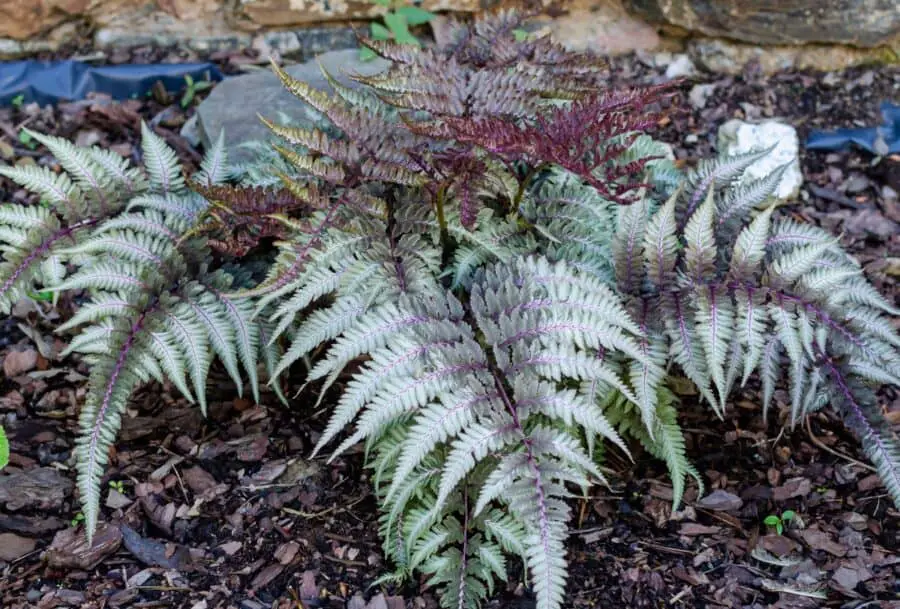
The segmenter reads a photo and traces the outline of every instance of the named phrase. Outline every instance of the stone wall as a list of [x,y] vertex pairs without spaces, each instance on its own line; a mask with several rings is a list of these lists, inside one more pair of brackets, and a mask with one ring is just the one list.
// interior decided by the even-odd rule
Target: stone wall
[[[767,72],[792,66],[828,70],[869,62],[897,62],[900,55],[900,0],[422,0],[423,7],[440,12],[469,12],[490,6],[528,4],[547,7],[546,25],[560,41],[570,46],[614,54],[634,50],[654,51],[663,50],[687,51],[698,64],[714,71],[739,71],[747,61],[757,61]],[[306,57],[329,49],[356,46],[352,25],[358,26],[384,10],[367,0],[0,0],[0,59],[32,54],[91,36],[93,45],[100,48],[131,46],[181,44],[199,51],[251,46]]]
[[[203,33],[214,31],[251,31],[263,28],[287,28],[313,24],[367,20],[384,10],[367,0],[0,0],[0,37],[20,41],[32,39],[36,36],[52,36],[55,28],[68,23],[81,23],[93,29],[98,29],[132,19],[135,26],[145,25],[150,20],[165,24],[177,31],[198,25]],[[423,0],[422,7],[437,11],[470,11],[479,8],[479,0]]]
[[900,35],[900,0],[625,0],[631,11],[653,22],[673,26],[708,36],[723,37],[756,44],[779,45],[791,45],[811,43],[831,43],[869,48],[895,43]]

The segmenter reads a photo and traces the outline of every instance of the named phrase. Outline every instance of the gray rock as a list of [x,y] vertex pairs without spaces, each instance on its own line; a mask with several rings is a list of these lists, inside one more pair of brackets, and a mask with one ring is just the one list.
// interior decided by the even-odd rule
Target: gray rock
[[291,31],[275,31],[261,34],[254,38],[252,44],[252,48],[258,50],[261,57],[270,57],[276,53],[283,57],[294,55],[300,52],[301,48],[300,42],[296,33]]
[[[200,105],[197,110],[200,141],[207,148],[224,128],[230,163],[240,163],[248,161],[250,152],[237,146],[245,142],[265,140],[269,137],[269,131],[258,119],[258,114],[276,119],[283,114],[298,122],[309,121],[314,118],[314,111],[283,88],[276,75],[268,71],[233,77],[219,84]],[[340,82],[349,86],[355,86],[347,74],[373,75],[387,69],[388,62],[381,60],[360,62],[356,48],[322,54],[315,60],[285,68],[290,75],[306,82],[319,89],[328,90],[328,84],[321,71],[320,65]]]
[[[294,31],[299,47],[298,55],[305,59],[310,59],[326,52],[347,49],[354,49],[358,48],[357,31],[350,27],[310,27]],[[282,50],[283,57],[287,54]]]
[[718,149],[720,154],[733,155],[764,149],[776,144],[774,151],[750,166],[740,180],[752,180],[761,178],[783,165],[788,165],[774,194],[778,199],[787,200],[796,197],[803,182],[803,178],[799,162],[799,140],[795,127],[774,121],[766,121],[756,125],[735,119],[724,123],[718,130]]

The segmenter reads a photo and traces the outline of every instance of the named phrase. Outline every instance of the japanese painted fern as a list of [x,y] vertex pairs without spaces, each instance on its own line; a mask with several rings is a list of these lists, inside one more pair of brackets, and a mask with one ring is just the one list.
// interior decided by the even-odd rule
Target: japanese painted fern
[[[520,17],[505,11],[452,28],[441,45],[423,50],[372,41],[372,50],[394,62],[384,74],[357,78],[363,89],[349,89],[332,80],[333,94],[318,91],[275,68],[287,88],[321,114],[321,125],[271,125],[282,160],[270,167],[242,167],[243,187],[219,184],[224,160],[216,149],[189,190],[161,141],[145,131],[145,173],[102,151],[77,149],[57,139],[41,138],[68,172],[14,168],[2,172],[40,193],[48,206],[7,206],[0,209],[3,249],[0,302],[5,307],[34,289],[88,289],[94,299],[62,328],[88,325],[71,345],[95,361],[77,457],[89,531],[96,525],[100,472],[129,394],[140,381],[163,377],[203,405],[204,380],[216,355],[240,387],[241,366],[256,392],[256,360],[261,354],[277,391],[281,374],[302,363],[317,390],[341,389],[316,452],[336,442],[332,455],[364,441],[381,508],[380,527],[386,553],[398,567],[388,580],[424,572],[447,608],[476,608],[507,578],[509,558],[522,560],[539,609],[564,607],[568,498],[604,480],[595,448],[607,440],[629,455],[628,435],[669,465],[677,507],[689,478],[701,479],[689,464],[668,375],[686,375],[720,417],[735,385],[761,378],[764,417],[784,370],[794,421],[826,405],[835,406],[859,437],[896,503],[900,504],[900,445],[876,404],[879,384],[900,385],[900,340],[886,315],[897,315],[829,234],[776,216],[771,196],[781,172],[751,183],[738,180],[765,152],[712,160],[685,175],[666,158],[665,149],[644,134],[668,101],[662,88],[606,92],[600,67],[591,55],[569,53],[546,38],[515,39]],[[249,284],[246,269],[224,272],[222,256],[241,256],[277,239],[277,257],[262,282]]]
[[278,148],[301,177],[282,176],[288,189],[320,211],[294,227],[266,281],[244,294],[258,297],[258,311],[274,307],[275,334],[292,342],[275,372],[283,372],[301,360],[310,364],[308,380],[330,388],[351,362],[364,361],[346,382],[316,451],[345,433],[333,454],[365,440],[382,509],[381,530],[386,553],[398,564],[397,578],[419,569],[441,588],[445,607],[476,607],[504,577],[509,554],[525,561],[539,609],[563,607],[567,497],[604,478],[593,457],[595,442],[609,439],[628,452],[618,433],[632,435],[670,466],[677,506],[687,478],[700,478],[688,461],[667,376],[675,365],[721,416],[732,387],[758,370],[763,382],[764,414],[786,362],[795,420],[827,403],[839,406],[899,502],[897,443],[877,408],[869,383],[897,383],[899,340],[882,312],[895,312],[861,276],[855,263],[823,232],[785,220],[773,222],[771,196],[782,172],[755,182],[737,184],[745,169],[768,151],[705,162],[694,172],[681,175],[642,131],[656,121],[650,109],[662,99],[660,90],[605,93],[583,84],[595,77],[595,67],[586,57],[564,54],[546,40],[517,42],[508,34],[516,19],[505,13],[457,30],[448,46],[421,52],[375,43],[373,49],[396,63],[386,74],[358,79],[370,92],[336,88],[332,97],[279,73],[287,88],[320,111],[330,123],[328,130],[270,126],[284,143]]
[[[194,236],[208,222],[208,203],[188,188],[173,151],[145,125],[143,129],[143,168],[136,168],[115,153],[93,148],[79,148],[57,137],[31,134],[55,156],[64,171],[57,173],[44,166],[0,167],[0,173],[40,195],[40,201],[32,205],[7,204],[0,206],[0,237],[3,258],[0,267],[0,309],[8,313],[15,300],[37,291],[86,291],[91,297],[58,331],[80,328],[66,351],[82,353],[91,366],[89,391],[79,419],[80,435],[75,453],[78,467],[78,482],[88,535],[93,534],[98,518],[102,473],[130,395],[142,382],[168,380],[188,399],[206,408],[206,379],[212,361],[217,356],[240,389],[244,386],[239,369],[244,371],[254,394],[258,396],[257,365],[261,352],[265,361],[274,362],[279,354],[268,344],[266,322],[252,319],[253,304],[228,297],[225,293],[234,288],[235,276],[215,267],[205,240]],[[204,160],[196,180],[211,186],[226,177],[225,153],[221,138]]]

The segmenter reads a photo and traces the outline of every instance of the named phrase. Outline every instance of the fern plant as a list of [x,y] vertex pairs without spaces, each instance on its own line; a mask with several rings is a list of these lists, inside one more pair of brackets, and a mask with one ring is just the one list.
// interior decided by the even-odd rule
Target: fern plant
[[[287,89],[320,113],[317,126],[278,125],[268,119],[281,160],[268,168],[242,168],[240,187],[221,184],[222,152],[213,152],[189,189],[157,138],[144,132],[148,177],[100,150],[82,151],[53,138],[40,138],[73,177],[44,170],[4,169],[5,174],[39,191],[51,206],[3,207],[2,304],[36,289],[89,289],[93,300],[62,327],[88,326],[71,344],[95,363],[77,456],[88,531],[96,526],[100,470],[129,394],[142,379],[163,378],[202,403],[205,376],[216,355],[239,384],[241,366],[256,392],[256,358],[263,357],[274,390],[291,368],[305,367],[308,384],[341,389],[316,452],[332,446],[332,457],[363,441],[381,509],[380,532],[396,570],[384,578],[397,581],[419,571],[439,590],[443,607],[476,608],[508,577],[510,559],[522,561],[539,609],[564,607],[568,499],[605,480],[597,449],[607,441],[628,456],[630,436],[669,465],[677,508],[689,478],[700,479],[689,463],[668,378],[683,373],[720,417],[735,384],[761,378],[764,417],[785,369],[795,420],[828,404],[839,408],[900,505],[900,449],[876,402],[877,386],[898,383],[900,341],[885,315],[897,313],[861,275],[857,264],[821,230],[775,217],[771,196],[781,172],[750,183],[737,178],[768,151],[707,161],[683,174],[645,132],[668,103],[664,87],[607,92],[601,65],[592,55],[568,52],[547,38],[520,37],[521,17],[503,11],[452,28],[439,46],[423,49],[370,40],[369,49],[394,62],[383,74],[356,78],[365,88],[349,90],[332,80],[333,94],[313,89],[274,67]],[[258,282],[250,257],[275,239],[278,255]]]
[[[173,151],[144,124],[142,133],[143,167],[138,169],[116,154],[96,148],[79,148],[60,138],[32,133],[56,158],[63,171],[57,173],[45,166],[0,167],[0,173],[40,195],[37,203],[0,205],[0,310],[8,313],[15,301],[39,290],[53,293],[84,291],[91,297],[57,332],[79,329],[65,353],[80,352],[91,367],[88,393],[80,414],[77,447],[78,485],[89,538],[98,520],[102,473],[129,397],[138,385],[149,380],[170,381],[186,398],[206,408],[206,379],[213,359],[218,357],[241,391],[242,367],[255,397],[258,393],[257,360],[272,363],[278,359],[277,346],[269,345],[266,322],[252,319],[253,305],[225,296],[247,277],[215,267],[204,231],[209,222],[218,223],[228,213],[210,207],[205,199],[189,189]],[[205,158],[195,180],[211,189],[227,176],[227,166],[222,137]]]
[[[778,382],[785,380],[790,392],[790,419],[792,424],[827,405],[835,408],[858,437],[895,503],[900,505],[900,444],[878,405],[874,389],[883,384],[900,385],[900,339],[888,316],[900,314],[864,277],[858,263],[839,246],[836,239],[823,230],[788,219],[773,219],[775,207],[768,198],[781,179],[782,169],[755,181],[736,182],[745,169],[769,152],[763,151],[703,162],[661,206],[649,200],[620,211],[612,247],[617,289],[643,334],[642,349],[658,366],[676,364],[720,417],[736,383],[744,385],[755,371],[762,383],[762,411],[766,417]],[[639,387],[635,390],[642,396],[656,395]]]
[[[620,433],[637,439],[670,466],[676,507],[689,477],[700,478],[688,461],[667,374],[678,366],[720,415],[733,385],[760,367],[767,404],[784,355],[790,363],[795,418],[827,403],[829,387],[846,398],[847,414],[896,498],[897,452],[864,383],[895,382],[896,336],[876,309],[891,311],[834,242],[813,229],[786,222],[770,228],[770,197],[781,172],[739,187],[734,181],[767,151],[703,163],[695,172],[682,175],[643,131],[655,124],[667,91],[657,88],[610,92],[599,89],[600,67],[591,56],[566,52],[545,38],[523,40],[513,33],[522,25],[514,13],[503,12],[454,29],[444,46],[420,50],[369,40],[370,49],[395,63],[385,74],[357,78],[368,90],[348,90],[332,80],[334,95],[322,93],[274,68],[288,89],[323,115],[318,129],[267,123],[281,142],[275,147],[294,170],[275,175],[316,213],[300,220],[277,214],[287,231],[266,281],[233,296],[255,298],[257,316],[272,309],[273,339],[290,342],[275,370],[276,377],[302,361],[323,395],[353,362],[363,362],[345,381],[316,453],[341,436],[332,456],[363,440],[382,510],[380,525],[385,551],[398,567],[387,579],[401,579],[418,570],[440,589],[445,607],[477,607],[506,576],[509,555],[524,562],[540,609],[563,607],[567,498],[605,477],[594,457],[597,443],[607,440],[629,453]],[[239,196],[224,188],[223,201]]]

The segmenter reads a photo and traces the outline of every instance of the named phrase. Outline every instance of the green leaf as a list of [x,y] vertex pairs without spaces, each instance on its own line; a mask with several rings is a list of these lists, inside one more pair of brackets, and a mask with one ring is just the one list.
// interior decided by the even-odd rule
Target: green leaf
[[796,517],[796,515],[795,511],[791,510],[787,510],[782,513],[781,518],[782,522],[788,522],[792,520]]
[[769,515],[763,521],[765,525],[774,527],[780,524],[781,522],[780,518],[775,515]]
[[19,131],[18,138],[21,144],[22,144],[33,150],[37,147],[37,143],[35,141],[33,136],[26,130],[23,129]]
[[35,293],[36,292],[29,291],[28,296],[34,300],[42,302],[47,302],[52,301],[54,296],[53,293],[44,291]]
[[420,45],[419,41],[413,36],[409,30],[408,24],[406,20],[402,15],[395,13],[387,13],[384,17],[385,22],[397,43],[402,44]]
[[7,438],[5,432],[4,428],[0,425],[0,469],[4,468],[8,464],[9,460],[9,446]]
[[375,52],[371,49],[367,47],[361,47],[360,50],[359,57],[360,61],[369,61],[373,59],[377,56]]
[[[370,24],[371,35],[373,39],[378,40],[389,40],[391,37],[391,31],[380,23],[374,22]],[[366,47],[365,50],[368,50],[374,58],[375,53]]]
[[436,15],[430,11],[414,6],[404,6],[396,9],[394,12],[399,15],[405,18],[406,22],[409,26],[415,26],[425,24],[431,21]]

